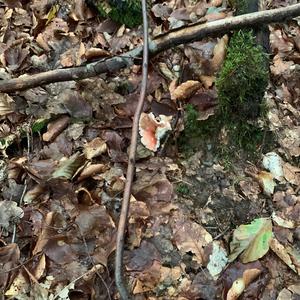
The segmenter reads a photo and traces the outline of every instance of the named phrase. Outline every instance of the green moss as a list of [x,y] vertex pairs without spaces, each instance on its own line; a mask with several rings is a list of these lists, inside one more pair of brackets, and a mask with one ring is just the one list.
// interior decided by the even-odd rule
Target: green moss
[[259,117],[261,110],[261,105],[265,90],[268,83],[268,78],[267,57],[261,47],[256,45],[254,36],[253,36],[251,31],[241,30],[233,34],[227,52],[227,56],[223,67],[216,81],[216,85],[218,92],[218,96],[220,109],[225,118],[237,120],[253,119]]
[[190,194],[190,190],[188,185],[185,183],[179,183],[176,188],[177,193],[183,196],[188,196]]
[[94,1],[93,5],[96,6],[101,16],[111,18],[112,20],[121,24],[125,24],[128,27],[134,27],[142,24],[142,9],[140,0],[107,0],[105,1],[101,0],[97,0],[99,1]]

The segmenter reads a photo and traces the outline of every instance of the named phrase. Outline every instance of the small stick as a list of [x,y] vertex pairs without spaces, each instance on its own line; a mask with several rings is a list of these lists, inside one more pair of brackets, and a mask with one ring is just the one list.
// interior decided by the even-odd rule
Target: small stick
[[142,79],[140,96],[134,116],[132,129],[131,140],[126,178],[126,182],[124,190],[122,206],[119,220],[116,244],[115,274],[116,285],[122,300],[127,300],[131,299],[130,295],[124,282],[123,273],[123,263],[124,241],[124,235],[127,222],[131,193],[133,179],[135,171],[135,163],[138,133],[139,121],[144,104],[146,94],[148,71],[148,59],[149,55],[148,42],[148,31],[147,8],[146,0],[142,0],[143,28],[143,62]]
[[[179,45],[193,42],[209,36],[225,34],[233,30],[260,25],[264,25],[276,22],[282,22],[288,19],[291,19],[300,15],[300,4],[295,4],[290,6],[231,17],[202,24],[197,23],[175,29],[154,38],[149,44],[149,50],[151,57],[156,55],[163,51]],[[96,62],[90,63],[83,66],[53,70],[33,75],[23,76],[18,78],[0,81],[0,92],[8,93],[31,88],[51,83],[82,79],[96,76],[103,73],[111,72],[115,72],[125,67],[132,65],[137,58],[139,58],[142,52],[142,47],[140,46],[124,54],[100,60]]]

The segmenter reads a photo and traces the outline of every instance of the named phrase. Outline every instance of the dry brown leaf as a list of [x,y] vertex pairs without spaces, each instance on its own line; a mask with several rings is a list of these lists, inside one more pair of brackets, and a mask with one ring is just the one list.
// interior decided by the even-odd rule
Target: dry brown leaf
[[61,116],[56,120],[48,124],[47,128],[47,132],[43,134],[43,141],[49,142],[54,140],[68,125],[70,120],[70,117],[68,116]]
[[137,294],[147,292],[147,291],[151,291],[156,287],[159,282],[160,278],[160,273],[161,263],[155,260],[154,260],[152,265],[148,268],[139,273],[133,290],[133,294]]
[[37,281],[38,280],[43,276],[43,275],[45,271],[46,265],[46,259],[45,254],[42,254],[42,255],[37,265],[34,270],[33,275]]
[[280,243],[277,239],[273,238],[272,240],[271,238],[270,246],[274,253],[275,252],[277,256],[287,264],[292,270],[300,275],[300,264],[299,257],[300,257],[299,253],[296,253],[297,251],[289,246],[285,246]]
[[294,64],[292,61],[283,61],[281,57],[278,55],[276,55],[273,59],[273,65],[270,66],[271,71],[273,75],[278,76],[282,75],[286,73],[289,73],[291,68]]
[[251,282],[255,280],[261,273],[262,271],[258,269],[248,269],[243,272],[243,277],[241,278],[239,278],[233,282],[232,286],[229,290],[227,294],[226,300],[237,300],[239,297]]
[[201,86],[201,83],[198,81],[188,80],[177,87],[171,94],[171,98],[174,100],[186,100],[194,95]]
[[107,145],[103,139],[102,141],[102,139],[98,137],[85,144],[84,149],[83,151],[87,159],[91,159],[95,157],[99,156],[107,151]]
[[206,89],[208,89],[212,86],[215,81],[215,77],[213,76],[200,75],[200,79]]
[[1,271],[5,271],[0,273],[0,286],[1,290],[4,290],[11,275],[10,272],[4,272],[9,270],[14,267],[18,262],[20,258],[20,251],[18,246],[16,243],[12,243],[7,245],[0,248],[0,257]]
[[42,251],[47,243],[49,238],[51,235],[51,226],[54,214],[54,212],[48,212],[46,216],[44,221],[42,230],[39,236],[35,246],[32,252],[33,256],[34,255]]
[[0,93],[0,117],[14,112],[15,110],[15,103],[13,99],[7,94],[3,93]]
[[226,52],[228,41],[229,40],[228,35],[224,35],[218,42],[215,47],[213,53],[213,57],[211,61],[212,65],[213,68],[215,72],[220,70],[221,67],[224,61],[226,56]]
[[108,166],[103,164],[89,164],[91,165],[87,165],[81,172],[77,180],[77,181],[81,181],[87,178],[99,175],[108,170]]
[[274,189],[276,185],[273,179],[273,175],[271,173],[264,171],[260,171],[257,176],[254,177],[256,178],[263,189],[263,190],[266,195],[270,195],[273,194],[274,190]]
[[298,186],[300,185],[300,168],[292,166],[291,164],[287,163],[286,162],[283,166],[283,171],[285,179],[290,183],[295,185]]
[[85,53],[85,56],[87,60],[103,57],[107,57],[110,56],[110,53],[107,51],[103,49],[97,48],[92,47],[92,48],[87,49]]
[[179,250],[183,255],[188,252],[192,252],[195,255],[194,258],[201,266],[205,263],[205,248],[209,243],[213,241],[212,236],[200,225],[187,219],[185,215],[182,211],[177,211],[173,216],[171,225],[173,232],[173,238],[176,245]]

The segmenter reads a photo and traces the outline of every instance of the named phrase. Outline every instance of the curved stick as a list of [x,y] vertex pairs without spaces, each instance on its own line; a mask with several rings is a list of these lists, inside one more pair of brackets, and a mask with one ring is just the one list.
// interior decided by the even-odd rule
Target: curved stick
[[125,188],[124,190],[122,206],[119,220],[116,244],[115,274],[116,285],[121,297],[121,299],[126,300],[130,299],[130,294],[127,289],[126,285],[123,278],[123,261],[124,239],[125,227],[126,229],[129,206],[131,194],[132,184],[135,171],[135,164],[136,152],[138,133],[139,121],[144,104],[146,94],[148,70],[148,58],[149,54],[148,47],[148,28],[147,13],[146,0],[142,0],[143,26],[143,61],[142,80],[140,96],[134,116],[132,129],[130,149],[129,150],[129,156]]

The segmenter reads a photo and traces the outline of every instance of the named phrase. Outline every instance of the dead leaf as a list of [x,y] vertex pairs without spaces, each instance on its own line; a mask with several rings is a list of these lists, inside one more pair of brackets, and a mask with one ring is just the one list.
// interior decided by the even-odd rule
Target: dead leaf
[[278,257],[286,263],[292,270],[300,275],[300,256],[299,251],[295,249],[290,246],[283,246],[283,245],[279,243],[277,239],[273,238],[272,240],[271,238],[270,246],[272,250],[276,253]]
[[233,282],[232,286],[229,290],[227,294],[226,300],[237,300],[239,297],[251,282],[255,280],[261,273],[262,271],[258,269],[249,269],[244,271],[243,276],[242,278],[239,278]]
[[54,212],[48,212],[46,216],[44,221],[42,230],[39,236],[35,246],[32,252],[33,256],[34,255],[42,251],[48,240],[51,236],[52,234],[52,230],[51,226],[54,214]]
[[100,138],[96,138],[91,141],[85,144],[84,149],[83,151],[87,159],[91,159],[95,157],[99,156],[107,151],[107,146],[105,142],[105,141]]
[[85,159],[83,155],[78,152],[74,154],[70,157],[71,158],[61,160],[56,170],[52,173],[51,178],[58,178],[71,179],[76,173],[80,168],[84,166]]
[[3,200],[5,201],[0,201],[0,227],[1,227],[7,230],[11,224],[16,224],[24,215],[23,209],[19,207],[15,201]]
[[66,116],[62,116],[60,117],[54,121],[49,123],[47,127],[47,132],[43,134],[43,140],[47,142],[52,141],[68,126],[70,119],[70,117]]
[[8,114],[13,113],[15,110],[15,103],[13,99],[7,94],[3,93],[0,93],[0,116],[4,116]]
[[271,173],[264,171],[260,171],[256,177],[259,183],[263,189],[264,193],[268,195],[269,195],[273,194],[274,190],[274,189],[276,185],[273,179],[273,175]]
[[94,176],[97,176],[107,171],[108,168],[109,167],[103,164],[89,164],[82,170],[77,180],[79,182],[87,178],[91,177],[95,177],[95,179],[98,179]]
[[12,243],[7,245],[0,248],[0,262],[1,266],[0,281],[0,287],[2,291],[5,290],[6,287],[10,278],[11,274],[9,271],[10,269],[14,268],[19,261],[20,257],[20,251],[18,245],[14,243]]
[[223,37],[218,40],[218,42],[215,47],[213,53],[213,57],[211,61],[212,65],[213,68],[215,72],[220,70],[221,67],[225,59],[228,41],[229,40],[228,35],[224,35]]
[[185,82],[180,85],[173,91],[171,95],[171,99],[176,100],[186,100],[193,96],[196,92],[201,86],[201,82],[197,81],[190,80]]
[[30,285],[30,284],[27,278],[26,278],[22,272],[19,272],[19,273],[15,279],[13,281],[9,288],[5,293],[5,296],[9,297],[13,297],[13,298],[23,294],[25,294],[29,291]]
[[87,60],[90,60],[103,57],[109,57],[110,55],[111,54],[107,51],[103,49],[97,48],[92,47],[92,48],[87,49],[84,54]]
[[211,86],[212,88],[212,86],[215,81],[215,76],[200,75],[200,79],[203,84],[205,88],[205,89],[209,89]]
[[200,265],[204,265],[206,263],[205,258],[205,247],[213,240],[211,235],[200,225],[196,223],[189,220],[188,219],[183,212],[177,211],[172,218],[172,222],[171,226],[173,231],[173,238],[175,243],[177,247],[183,256],[186,252],[192,252],[194,256],[194,260],[196,260]]
[[292,166],[291,164],[287,163],[286,162],[283,166],[283,173],[286,180],[290,183],[294,185],[299,186],[300,184],[300,168]]

